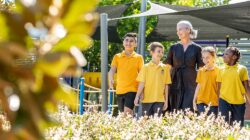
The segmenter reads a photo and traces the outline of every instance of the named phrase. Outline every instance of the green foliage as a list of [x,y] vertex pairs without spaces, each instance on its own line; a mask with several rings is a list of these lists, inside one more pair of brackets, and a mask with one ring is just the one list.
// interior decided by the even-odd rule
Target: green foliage
[[[16,0],[15,4],[8,4],[0,3],[1,7],[0,22],[1,27],[0,40],[0,106],[1,110],[0,119],[0,126],[7,124],[7,129],[0,128],[0,139],[42,139],[44,129],[48,127],[57,124],[48,116],[50,112],[56,110],[58,103],[63,103],[69,105],[73,111],[76,107],[76,98],[75,94],[62,88],[59,83],[58,78],[62,76],[68,76],[79,75],[79,66],[84,66],[84,60],[80,50],[84,50],[89,47],[93,42],[89,36],[93,33],[97,19],[97,15],[93,12],[98,2],[97,0],[37,0],[33,3],[25,2]],[[33,33],[39,33],[38,37]]]
[[[101,66],[100,68],[101,63],[100,56],[100,45],[101,47],[100,41],[94,41],[93,46],[88,49],[88,50],[83,52],[84,55],[88,62],[89,68],[88,72],[89,71],[94,72],[100,72],[101,70]],[[108,48],[108,63],[110,67],[110,65],[114,54],[116,54],[117,52],[121,52],[123,49],[123,45],[118,43],[109,43]],[[87,67],[85,67],[87,70],[88,65]]]
[[111,5],[115,5],[119,4],[130,3],[134,1],[132,0],[102,0],[101,2],[100,0],[99,6]]
[[176,1],[172,4],[179,5],[189,6],[202,7],[212,7],[217,6],[224,5],[229,3],[229,0],[179,0],[177,1]]
[[101,51],[100,46],[101,46],[100,41],[94,41],[93,46],[88,49],[88,50],[83,52],[84,55],[88,62],[87,68],[88,67],[89,67],[89,71],[95,72],[100,71],[101,60],[100,59],[100,49]]
[[[126,19],[120,20],[118,21],[117,26],[118,27],[117,31],[122,41],[122,37],[128,32],[134,32],[138,33],[139,23],[140,18],[128,18],[130,19]],[[123,13],[123,17],[141,13],[140,10],[140,4],[138,1],[127,8],[125,12]],[[157,16],[149,16],[151,17],[147,17],[146,28],[146,36],[147,36],[153,31],[153,27],[156,26],[157,22]],[[151,8],[149,7],[151,6],[147,5],[147,9]]]

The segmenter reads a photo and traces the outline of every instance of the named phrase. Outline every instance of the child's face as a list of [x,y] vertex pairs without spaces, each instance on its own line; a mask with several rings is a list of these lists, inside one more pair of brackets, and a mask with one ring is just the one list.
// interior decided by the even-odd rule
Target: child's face
[[215,58],[208,52],[202,52],[202,58],[203,62],[205,65],[209,65],[214,64],[215,60]]
[[156,60],[161,60],[162,56],[163,58],[163,53],[164,53],[162,48],[156,47],[154,51],[151,51],[152,58]]
[[123,41],[123,45],[125,49],[125,50],[130,51],[134,51],[134,47],[135,48],[137,44],[136,45],[136,41],[134,37],[125,37],[125,39]]
[[234,63],[236,61],[236,57],[230,50],[226,49],[223,56],[224,63],[229,64]]

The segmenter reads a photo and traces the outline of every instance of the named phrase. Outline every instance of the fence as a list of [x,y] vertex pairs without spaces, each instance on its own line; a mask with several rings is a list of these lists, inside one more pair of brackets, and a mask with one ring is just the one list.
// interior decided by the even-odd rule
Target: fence
[[[85,108],[89,108],[100,107],[103,105],[101,104],[96,104],[88,100],[84,99],[85,94],[100,93],[102,92],[101,89],[91,86],[85,83],[85,82],[84,78],[80,78],[80,81],[78,86],[77,87],[79,88],[74,88],[64,82],[63,78],[60,78],[60,83],[64,89],[65,88],[66,88],[74,92],[77,96],[76,95],[77,100],[76,105],[77,103],[77,112],[75,113],[82,115],[84,113],[85,109]],[[113,105],[113,103],[114,95],[116,91],[114,90],[108,90],[109,95],[108,108],[108,113],[111,114],[114,107],[117,107],[117,105]],[[87,88],[92,89],[90,90],[84,90]]]

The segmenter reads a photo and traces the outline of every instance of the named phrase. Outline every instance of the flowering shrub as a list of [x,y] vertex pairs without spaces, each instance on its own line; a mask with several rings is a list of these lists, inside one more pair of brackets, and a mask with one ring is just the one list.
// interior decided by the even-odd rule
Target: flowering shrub
[[250,139],[250,130],[245,127],[240,129],[240,125],[235,122],[233,126],[229,126],[220,116],[216,118],[212,115],[208,116],[205,114],[198,115],[193,113],[189,111],[181,112],[170,113],[166,114],[166,117],[149,117],[151,118],[142,117],[139,119],[133,118],[121,114],[116,117],[100,112],[87,112],[82,116],[70,113],[66,108],[61,108],[59,112],[51,116],[63,124],[57,127],[52,127],[46,130],[45,135],[45,139],[226,139],[230,140],[237,139]]
[[1,114],[0,115],[0,126],[3,131],[9,131],[11,127],[10,124],[10,123],[7,119],[5,115]]

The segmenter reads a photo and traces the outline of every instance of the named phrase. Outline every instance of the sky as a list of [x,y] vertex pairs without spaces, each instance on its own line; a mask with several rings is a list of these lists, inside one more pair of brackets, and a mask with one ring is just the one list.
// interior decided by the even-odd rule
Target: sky
[[229,4],[240,3],[238,2],[250,1],[248,0],[230,0]]

